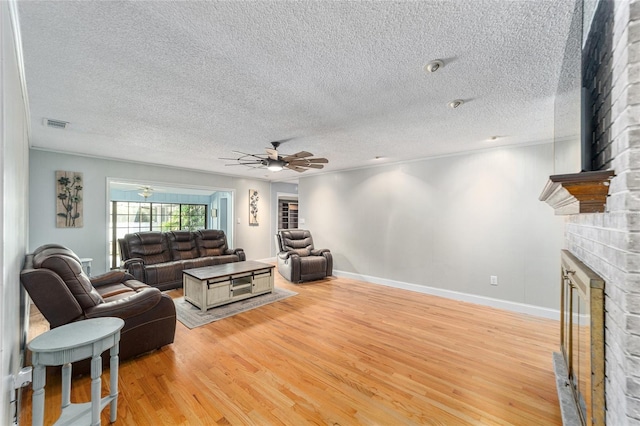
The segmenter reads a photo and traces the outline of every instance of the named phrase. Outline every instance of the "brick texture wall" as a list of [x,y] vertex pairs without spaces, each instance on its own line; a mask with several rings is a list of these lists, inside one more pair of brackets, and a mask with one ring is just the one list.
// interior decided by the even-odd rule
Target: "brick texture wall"
[[640,0],[602,0],[592,24],[592,39],[585,46],[586,58],[583,73],[584,81],[592,101],[593,161],[594,169],[614,169],[616,176],[611,182],[606,212],[601,214],[583,214],[569,217],[566,227],[566,245],[569,250],[605,279],[605,353],[607,425],[640,425]]

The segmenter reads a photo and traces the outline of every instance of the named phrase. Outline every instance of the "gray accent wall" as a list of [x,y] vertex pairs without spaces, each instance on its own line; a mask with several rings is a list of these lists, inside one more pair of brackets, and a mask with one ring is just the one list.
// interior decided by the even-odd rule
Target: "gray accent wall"
[[2,269],[2,275],[0,279],[0,345],[2,384],[0,408],[0,425],[12,425],[18,404],[12,404],[12,376],[22,367],[23,355],[21,348],[24,344],[26,313],[25,294],[20,285],[19,274],[23,266],[27,237],[28,206],[27,199],[28,173],[28,116],[21,76],[22,66],[18,49],[19,41],[16,37],[17,31],[11,18],[17,6],[12,2],[0,2],[0,91],[2,102],[0,106],[1,117],[0,122],[1,133],[0,140],[0,193],[2,202],[0,236],[2,243],[0,251],[0,262]]
[[[554,167],[553,143],[513,148],[501,148],[433,159],[299,178],[300,217],[306,220],[305,228],[311,230],[316,247],[328,248],[332,251],[335,269],[347,273],[464,293],[553,309],[559,309],[559,259],[563,236],[563,219],[555,216],[552,209],[537,199]],[[491,275],[498,276],[498,286],[490,285]]]
[[[57,153],[31,149],[30,154],[30,205],[31,206],[29,252],[43,244],[55,243],[67,246],[81,257],[93,258],[92,275],[107,271],[108,229],[107,178],[115,178],[133,181],[154,182],[187,186],[226,189],[235,191],[234,217],[233,217],[235,241],[229,241],[229,246],[243,248],[248,259],[260,259],[269,257],[270,227],[269,182],[174,168]],[[55,170],[82,172],[84,180],[84,227],[76,229],[56,227],[55,216],[56,188],[55,179]],[[259,208],[260,226],[249,226],[249,189],[257,189],[260,195]]]

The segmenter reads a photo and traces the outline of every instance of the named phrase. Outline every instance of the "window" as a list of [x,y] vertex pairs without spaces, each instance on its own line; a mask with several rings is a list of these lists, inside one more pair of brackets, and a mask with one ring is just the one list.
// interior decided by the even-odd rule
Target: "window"
[[119,264],[119,248],[117,243],[118,239],[129,233],[148,231],[194,230],[206,228],[208,206],[203,204],[184,204],[118,201],[112,201],[110,217],[110,255],[112,268],[117,268]]

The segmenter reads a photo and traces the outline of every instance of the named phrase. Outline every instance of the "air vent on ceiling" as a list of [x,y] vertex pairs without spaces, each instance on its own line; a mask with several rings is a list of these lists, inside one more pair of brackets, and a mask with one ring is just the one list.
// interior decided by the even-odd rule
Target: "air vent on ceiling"
[[60,129],[66,129],[69,124],[70,123],[58,120],[49,119],[45,118],[44,121],[44,125],[48,127]]

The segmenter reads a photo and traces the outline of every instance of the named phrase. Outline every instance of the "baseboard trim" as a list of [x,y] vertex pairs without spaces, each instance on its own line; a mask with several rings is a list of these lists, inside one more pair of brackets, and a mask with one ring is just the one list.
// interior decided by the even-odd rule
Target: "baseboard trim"
[[255,261],[266,263],[276,263],[277,258],[276,257],[272,257],[272,258],[259,259],[255,259]]
[[333,275],[346,278],[397,288],[438,296],[450,299],[473,303],[496,308],[535,316],[555,320],[559,320],[561,313],[557,310],[516,302],[509,301],[443,289],[398,281],[381,278],[337,270],[333,270]]

